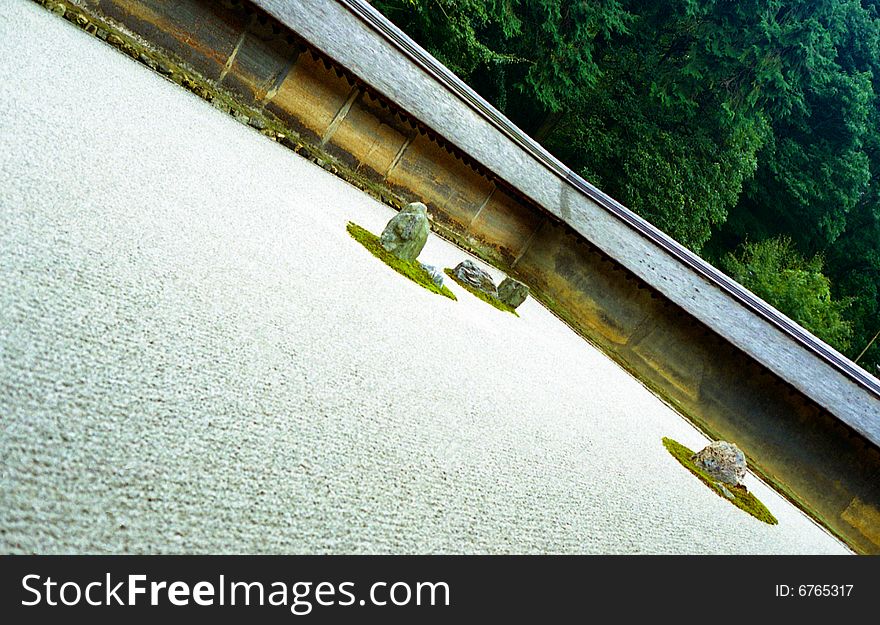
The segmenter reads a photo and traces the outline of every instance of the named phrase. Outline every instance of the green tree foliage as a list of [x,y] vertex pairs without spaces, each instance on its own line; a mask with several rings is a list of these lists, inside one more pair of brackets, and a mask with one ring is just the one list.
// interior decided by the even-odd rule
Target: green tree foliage
[[[634,17],[628,32],[603,49],[600,65],[603,73],[594,91],[570,110],[544,142],[575,169],[691,249],[700,251],[716,227],[725,221],[728,209],[736,202],[744,182],[757,168],[756,153],[767,140],[769,127],[755,96],[757,77],[748,78],[743,66],[752,52],[748,41],[758,34],[744,35],[749,12],[755,9],[748,3],[719,3],[706,7],[683,1],[648,4],[633,2],[626,6]],[[727,40],[720,40],[718,24],[725,23]]]
[[[834,281],[834,294],[839,297],[849,297],[853,302],[846,315],[853,328],[853,336],[848,354],[855,359],[880,329],[880,204],[876,196],[878,187],[876,177],[871,193],[866,195],[849,216],[846,229],[828,253],[828,271]],[[880,372],[880,339],[858,361],[876,375]]]
[[573,2],[569,0],[376,0],[373,4],[463,79],[475,85],[478,91],[505,111],[507,102],[516,101],[509,114],[528,123],[543,114],[559,112],[587,94],[601,72],[594,60],[594,47],[614,35],[625,31],[629,17],[618,0],[592,0],[588,2]]
[[[373,4],[574,170],[707,259],[733,271],[732,258],[769,262],[772,249],[786,262],[802,261],[799,287],[786,290],[767,288],[758,293],[840,349],[846,344],[847,326],[852,332],[848,355],[854,358],[880,327],[880,12],[880,0],[375,0]],[[880,363],[880,344],[859,361],[874,372]],[[810,312],[830,279],[826,313]],[[792,298],[807,297],[799,309]],[[823,275],[820,258],[829,259]]]
[[842,352],[849,349],[853,326],[843,317],[850,304],[849,300],[836,300],[832,298],[830,281],[823,273],[823,261],[819,255],[807,260],[800,255],[789,238],[772,238],[756,243],[745,243],[736,254],[730,253],[724,257],[722,264],[726,272],[741,284],[826,342]]
[[759,155],[760,164],[754,179],[748,183],[726,229],[733,241],[748,237],[789,234],[805,253],[826,251],[845,230],[848,215],[868,189],[871,178],[871,157],[864,147],[877,132],[876,124],[872,125],[878,103],[876,86],[880,83],[880,26],[874,10],[856,0],[811,0],[807,2],[795,2],[779,22],[776,46],[788,60],[782,73],[790,89],[767,104],[773,118],[773,139]]
[[504,24],[499,24],[488,3],[481,0],[379,0],[371,3],[413,37],[456,74],[467,80],[477,68],[513,61],[492,49],[486,39],[488,30],[505,29]]

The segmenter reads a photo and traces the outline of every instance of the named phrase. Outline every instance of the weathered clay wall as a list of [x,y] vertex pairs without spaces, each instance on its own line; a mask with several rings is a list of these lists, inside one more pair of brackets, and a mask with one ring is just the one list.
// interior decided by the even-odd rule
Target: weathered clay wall
[[89,14],[114,25],[232,97],[250,112],[286,129],[332,161],[334,169],[389,189],[403,201],[418,199],[427,204],[439,232],[528,283],[539,298],[581,334],[600,347],[710,434],[733,440],[743,448],[758,471],[856,549],[868,553],[880,553],[880,450],[871,442],[669,300],[562,221],[523,196],[510,181],[502,180],[442,139],[442,129],[426,127],[393,102],[315,50],[275,20],[245,1],[79,0],[75,3]]

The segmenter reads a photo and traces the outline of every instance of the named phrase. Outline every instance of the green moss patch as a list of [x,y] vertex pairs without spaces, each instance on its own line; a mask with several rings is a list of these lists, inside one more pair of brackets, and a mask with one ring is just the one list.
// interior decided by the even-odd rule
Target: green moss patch
[[394,270],[410,279],[431,292],[440,294],[453,300],[457,300],[456,296],[445,286],[438,288],[434,283],[429,273],[416,261],[406,261],[398,258],[383,248],[378,237],[365,229],[349,221],[346,229],[352,237],[359,242],[374,255]]
[[694,452],[678,442],[665,437],[662,440],[664,446],[670,453],[676,459],[719,496],[763,522],[773,525],[778,524],[778,520],[770,512],[745,486],[738,486],[724,485],[734,496],[733,500],[726,497],[717,481],[697,467],[691,460]]
[[475,296],[485,302],[502,311],[511,313],[518,317],[519,316],[515,309],[496,298],[483,292],[460,280],[456,277],[452,269],[446,267],[444,270],[445,274],[454,280],[455,282]]

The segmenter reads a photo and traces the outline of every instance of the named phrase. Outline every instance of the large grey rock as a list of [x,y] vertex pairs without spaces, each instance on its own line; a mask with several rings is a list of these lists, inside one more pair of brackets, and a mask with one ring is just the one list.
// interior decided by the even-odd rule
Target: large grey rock
[[507,276],[497,288],[497,295],[499,300],[511,307],[515,309],[525,301],[529,294],[529,288],[524,284]]
[[435,286],[442,289],[444,282],[444,274],[438,267],[421,263],[420,262],[421,267],[429,274]]
[[476,289],[497,298],[497,290],[490,275],[470,260],[465,260],[460,263],[453,269],[453,273],[457,279]]
[[746,473],[746,460],[744,454],[735,444],[724,441],[715,441],[691,457],[695,465],[717,480],[732,485],[740,485],[745,477]]
[[430,229],[426,207],[422,202],[413,202],[404,207],[397,215],[390,220],[381,234],[380,241],[383,248],[402,260],[412,261],[416,259],[426,243]]

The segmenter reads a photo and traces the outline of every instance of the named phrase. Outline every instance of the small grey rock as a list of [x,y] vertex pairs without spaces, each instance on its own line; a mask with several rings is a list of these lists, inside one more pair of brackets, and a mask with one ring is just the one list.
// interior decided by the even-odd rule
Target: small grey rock
[[249,120],[248,124],[252,127],[258,130],[262,130],[266,128],[265,122],[262,118],[258,117],[253,117]]
[[420,263],[421,266],[430,276],[434,285],[438,288],[442,288],[444,283],[444,275],[442,271],[435,266]]
[[453,270],[455,277],[461,281],[476,289],[494,297],[498,296],[497,290],[490,275],[470,260],[465,260],[458,264]]
[[515,309],[525,301],[529,294],[529,288],[524,284],[507,276],[497,288],[498,299],[509,306]]
[[694,454],[691,458],[695,465],[704,471],[713,478],[730,485],[740,485],[745,477],[746,473],[746,462],[744,454],[735,444],[725,441],[714,441],[700,451]]
[[723,495],[730,500],[734,500],[735,498],[734,494],[721,482],[715,482],[715,484]]
[[424,247],[430,230],[426,206],[420,202],[413,202],[404,207],[399,213],[388,222],[380,237],[380,243],[384,248],[398,258],[411,261],[416,259]]

